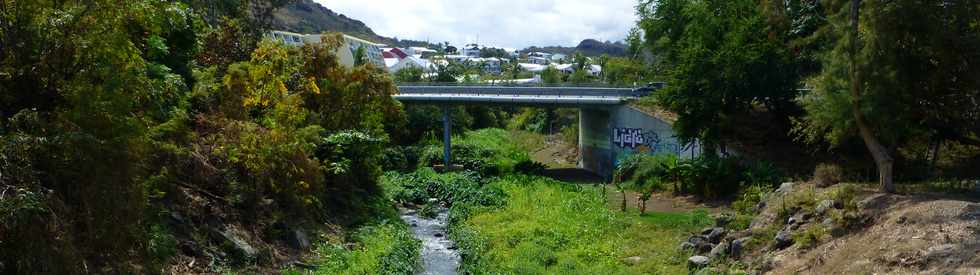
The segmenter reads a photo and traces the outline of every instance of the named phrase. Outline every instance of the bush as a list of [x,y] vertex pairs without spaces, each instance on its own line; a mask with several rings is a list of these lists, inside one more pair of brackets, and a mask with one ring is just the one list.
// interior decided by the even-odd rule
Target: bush
[[[414,274],[418,267],[421,243],[413,237],[408,227],[400,222],[383,222],[379,224],[366,226],[359,229],[353,234],[350,241],[356,243],[357,247],[348,250],[343,243],[325,243],[318,245],[316,249],[321,262],[317,263],[318,268],[312,274]],[[287,271],[286,274],[303,274],[295,271]]]
[[842,170],[839,166],[832,164],[820,164],[814,169],[813,179],[818,187],[828,187],[840,183],[842,179],[843,174]]

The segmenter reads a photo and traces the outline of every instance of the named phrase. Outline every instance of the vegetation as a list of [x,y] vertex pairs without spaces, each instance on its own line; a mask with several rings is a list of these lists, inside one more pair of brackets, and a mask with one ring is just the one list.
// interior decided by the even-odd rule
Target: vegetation
[[[318,245],[315,251],[317,269],[305,273],[295,270],[289,270],[282,273],[287,274],[326,274],[330,275],[337,274],[413,274],[416,270],[419,259],[420,242],[413,237],[405,224],[399,220],[395,221],[383,221],[376,225],[370,225],[359,228],[345,241],[324,242]],[[344,245],[348,241],[357,245],[350,249]]]
[[[81,270],[97,273],[140,273],[139,266],[159,271],[175,253],[176,238],[220,246],[224,241],[195,230],[222,232],[224,224],[186,224],[190,221],[219,220],[269,234],[267,241],[285,239],[275,228],[314,222],[354,224],[371,219],[384,209],[377,180],[383,143],[400,140],[405,118],[400,106],[388,96],[395,92],[392,80],[370,65],[347,68],[339,64],[333,51],[342,44],[339,36],[326,35],[322,43],[293,48],[260,39],[264,13],[256,13],[281,4],[277,1],[255,1],[196,10],[203,3],[158,1],[6,2],[0,6],[0,92],[0,169],[1,217],[0,273],[69,273]],[[196,210],[198,199],[214,204],[220,213]],[[272,261],[263,246],[257,262]],[[218,258],[216,264],[235,264],[231,259]]]

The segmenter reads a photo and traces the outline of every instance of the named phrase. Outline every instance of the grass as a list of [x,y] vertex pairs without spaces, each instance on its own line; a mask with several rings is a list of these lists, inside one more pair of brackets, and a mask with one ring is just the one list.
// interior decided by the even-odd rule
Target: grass
[[[286,274],[409,274],[414,274],[418,266],[421,243],[413,237],[408,227],[399,220],[395,222],[383,221],[374,225],[364,226],[354,231],[347,241],[339,240],[325,241],[317,244],[315,251],[315,263],[318,269],[305,271],[289,270],[282,272]],[[346,244],[348,240],[356,245],[350,248]]]
[[[650,213],[646,215],[626,214],[608,209],[605,200],[598,189],[562,183],[538,177],[507,177],[490,184],[504,191],[508,198],[504,206],[497,208],[485,208],[474,213],[453,228],[452,236],[459,244],[464,256],[462,271],[477,274],[678,274],[687,273],[686,264],[687,255],[677,249],[679,244],[689,233],[709,224],[710,220],[704,211],[684,214]],[[640,257],[639,261],[628,261],[628,257]]]

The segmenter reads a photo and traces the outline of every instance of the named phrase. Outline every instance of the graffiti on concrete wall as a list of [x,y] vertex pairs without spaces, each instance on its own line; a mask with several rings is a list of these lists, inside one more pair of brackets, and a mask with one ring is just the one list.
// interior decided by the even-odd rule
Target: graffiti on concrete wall
[[613,143],[620,148],[627,149],[632,149],[638,151],[652,154],[661,153],[667,153],[680,154],[685,148],[679,144],[670,140],[663,140],[657,132],[649,131],[645,131],[639,128],[614,128],[612,136]]

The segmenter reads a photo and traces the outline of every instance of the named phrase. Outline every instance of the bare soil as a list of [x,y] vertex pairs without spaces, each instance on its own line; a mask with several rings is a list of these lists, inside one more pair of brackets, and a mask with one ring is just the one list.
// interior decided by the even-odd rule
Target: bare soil
[[766,274],[958,274],[975,275],[980,274],[980,204],[976,196],[931,194],[919,195],[870,194],[861,199],[860,209],[870,222],[861,229],[852,231],[838,238],[827,237],[822,244],[810,249],[802,249],[798,245],[770,254],[773,269]]

